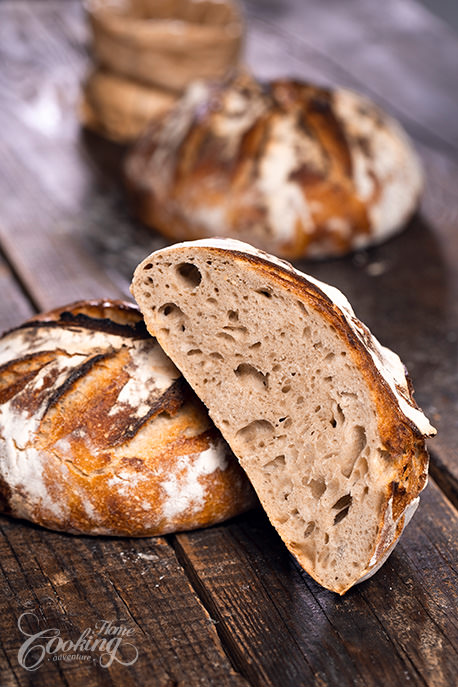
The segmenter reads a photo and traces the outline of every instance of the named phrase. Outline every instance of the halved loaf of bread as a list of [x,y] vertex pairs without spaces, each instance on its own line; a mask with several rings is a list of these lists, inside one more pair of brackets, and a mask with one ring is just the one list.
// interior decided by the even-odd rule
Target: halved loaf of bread
[[341,594],[374,572],[388,556],[418,504],[418,497],[427,482],[428,457],[423,436],[436,433],[412,398],[412,389],[398,355],[381,346],[355,315],[349,303],[338,290],[297,271],[290,265],[240,242],[216,239],[178,244],[150,255],[136,270],[132,290],[150,330],[209,409],[210,415],[225,437],[249,477],[273,525],[301,565],[323,586]]
[[245,510],[255,503],[254,492],[230,449],[210,420],[204,407],[153,338],[147,332],[138,309],[132,305],[117,301],[84,301],[38,316],[0,338],[0,511],[55,529],[74,533],[136,536],[157,535],[214,524]]

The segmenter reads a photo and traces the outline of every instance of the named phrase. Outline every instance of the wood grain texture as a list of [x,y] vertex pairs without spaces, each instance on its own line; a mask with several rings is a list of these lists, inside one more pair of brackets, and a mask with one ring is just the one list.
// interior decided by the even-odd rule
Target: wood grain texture
[[448,687],[456,675],[458,638],[456,572],[457,549],[452,521],[456,514],[435,485],[431,484],[424,495],[415,521],[406,531],[400,544],[379,573],[340,598],[321,588],[297,566],[261,513],[238,519],[228,526],[176,536],[176,551],[212,616],[218,620],[217,629],[231,653],[234,663],[253,685],[279,685],[283,687],[313,684],[319,685],[402,686],[406,684]]
[[117,296],[119,289],[105,271],[100,270],[85,243],[86,235],[97,222],[103,223],[105,231],[109,231],[111,219],[107,211],[106,184],[98,183],[95,166],[79,141],[79,123],[76,115],[80,83],[86,64],[84,23],[80,3],[25,2],[7,3],[1,5],[2,20],[0,26],[1,97],[0,126],[3,134],[0,139],[0,189],[2,196],[2,220],[0,224],[0,239],[10,261],[28,291],[33,294],[40,308],[49,308],[82,298]]
[[[283,39],[284,51],[290,55],[300,54],[304,50],[316,54],[319,61],[338,73],[339,84],[348,85],[351,80],[358,89],[379,100],[421,138],[447,155],[456,158],[458,154],[458,132],[455,115],[458,84],[458,44],[455,32],[415,0],[387,0],[382,3],[375,3],[370,0],[329,0],[324,3],[293,0],[244,0],[251,20],[259,20]],[[284,66],[277,63],[277,72]],[[308,71],[308,65],[304,63],[304,71]]]
[[[12,685],[30,685],[32,677],[34,687],[47,687],[51,684],[95,686],[119,684],[127,687],[145,684],[145,675],[149,685],[164,687],[195,685],[245,687],[247,682],[235,673],[222,649],[212,620],[199,602],[169,544],[162,538],[140,540],[79,537],[54,533],[22,522],[15,522],[0,517],[0,605],[2,648],[3,653],[0,657],[0,674],[9,678]],[[23,624],[31,633],[58,627],[62,639],[77,640],[86,628],[93,628],[103,620],[111,620],[114,625],[134,629],[128,642],[134,646],[120,645],[117,655],[121,661],[130,662],[138,649],[138,661],[125,667],[118,660],[105,669],[95,662],[48,660],[48,654],[37,672],[28,672],[18,665],[18,650],[26,637],[19,630],[17,622],[23,612],[35,613],[37,619],[30,616]],[[93,651],[92,656],[98,659],[101,652]]]
[[20,286],[14,278],[11,270],[9,266],[0,254],[0,334],[8,329],[18,325],[26,319],[30,317],[34,314],[34,310]]

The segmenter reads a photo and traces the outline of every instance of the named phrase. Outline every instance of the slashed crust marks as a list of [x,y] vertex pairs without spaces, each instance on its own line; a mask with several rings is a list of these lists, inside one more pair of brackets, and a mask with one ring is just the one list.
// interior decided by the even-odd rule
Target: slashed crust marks
[[421,175],[417,161],[401,129],[372,103],[349,91],[328,89],[290,80],[281,80],[262,85],[243,74],[228,84],[192,88],[171,114],[142,137],[127,160],[126,179],[140,217],[170,238],[193,239],[208,236],[225,236],[247,241],[271,252],[287,257],[339,255],[381,239],[399,227],[413,211],[421,188]]
[[[72,532],[146,536],[212,524],[249,508],[254,502],[253,492],[226,444],[211,423],[207,413],[177,370],[148,333],[138,308],[116,300],[80,303],[42,315],[4,336],[0,343],[4,362],[0,368],[0,507],[2,511],[56,529]],[[174,492],[169,485],[172,478],[177,484]],[[181,489],[188,497],[179,499]]]

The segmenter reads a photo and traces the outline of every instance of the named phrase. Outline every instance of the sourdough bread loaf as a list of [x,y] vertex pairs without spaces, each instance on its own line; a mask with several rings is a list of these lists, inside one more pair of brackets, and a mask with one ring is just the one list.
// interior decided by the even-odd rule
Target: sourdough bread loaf
[[0,338],[0,511],[50,528],[73,533],[137,536],[156,535],[213,524],[246,510],[255,502],[251,487],[226,443],[211,422],[205,409],[154,339],[149,336],[137,307],[119,301],[92,301],[77,303],[35,318]]
[[195,84],[162,122],[145,132],[126,161],[126,182],[136,211],[142,221],[170,238],[181,240],[220,236],[244,240],[272,253],[286,258],[336,256],[383,241],[402,228],[416,208],[422,185],[422,174],[415,154],[404,132],[397,123],[366,98],[344,89],[331,90],[289,80],[276,81],[263,86],[244,74],[226,85]]
[[178,244],[152,254],[137,267],[131,287],[148,327],[200,397],[245,470],[275,528],[301,565],[323,586],[341,594],[374,572],[389,555],[414,511],[427,480],[428,459],[424,437],[436,433],[412,398],[412,387],[398,355],[383,347],[357,318],[345,297],[336,289],[298,271],[285,262],[237,241],[217,239]]

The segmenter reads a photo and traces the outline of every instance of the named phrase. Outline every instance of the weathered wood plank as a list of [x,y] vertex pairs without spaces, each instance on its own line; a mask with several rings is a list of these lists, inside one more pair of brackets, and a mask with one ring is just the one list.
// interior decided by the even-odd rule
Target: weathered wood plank
[[[415,0],[387,0],[382,3],[375,3],[370,0],[329,0],[325,3],[315,2],[306,3],[295,0],[265,3],[261,0],[244,0],[252,19],[258,18],[272,28],[277,35],[282,34],[283,50],[291,55],[312,52],[316,54],[319,61],[337,73],[339,83],[353,86],[372,96],[376,96],[420,138],[441,149],[446,155],[458,156],[458,129],[456,115],[456,94],[458,90],[458,43],[455,32]],[[304,72],[309,68],[304,60]],[[281,62],[276,70],[283,68]]]
[[387,563],[373,578],[351,590],[342,599],[321,588],[300,570],[264,517],[259,513],[210,530],[177,535],[176,550],[212,616],[218,620],[218,631],[232,652],[233,661],[255,686],[279,685],[283,687],[303,685],[402,686],[406,684],[439,687],[449,687],[456,679],[458,637],[456,572],[457,548],[454,525],[456,513],[434,484],[429,485],[415,518]]
[[[51,684],[95,686],[121,684],[127,687],[146,684],[161,687],[176,685],[225,685],[233,687],[248,687],[247,682],[235,673],[222,649],[213,622],[195,595],[171,547],[161,538],[143,540],[78,537],[50,532],[28,524],[0,517],[0,611],[3,654],[0,658],[1,684],[30,685],[47,687]],[[103,651],[67,650],[69,654],[89,655],[93,660],[53,660],[53,654],[47,653],[36,672],[29,672],[18,664],[18,650],[27,638],[18,628],[18,620],[24,612],[36,614],[22,619],[21,626],[31,633],[57,628],[62,639],[76,641],[88,627],[96,638],[111,635],[97,632],[104,620],[131,630],[120,645],[112,664],[102,668],[99,661]],[[28,666],[40,657],[37,651],[25,660]],[[60,650],[54,655],[63,656],[64,651]]]
[[18,325],[34,313],[34,309],[18,284],[15,280],[9,266],[0,254],[0,334],[4,331]]
[[[0,184],[4,193],[2,205],[2,223],[0,227],[0,240],[4,250],[28,292],[32,294],[40,308],[53,307],[82,298],[101,297],[115,297],[121,291],[84,248],[81,238],[78,213],[65,215],[41,187],[40,183],[7,147],[3,145],[0,154],[6,164],[0,168]],[[0,127],[3,120],[0,115]]]
[[[80,298],[119,296],[120,287],[127,294],[127,284],[117,285],[90,255],[90,237],[94,225],[102,225],[105,232],[110,233],[112,222],[116,222],[116,211],[105,181],[101,178],[88,150],[81,141],[77,112],[80,80],[85,72],[87,58],[84,48],[85,32],[81,5],[77,3],[34,2],[2,3],[3,19],[0,23],[0,46],[2,107],[0,113],[0,126],[3,133],[0,146],[0,188],[2,192],[2,220],[0,236],[4,249],[27,289],[34,294],[41,307],[50,307]],[[41,276],[39,283],[36,277],[39,272]]]

